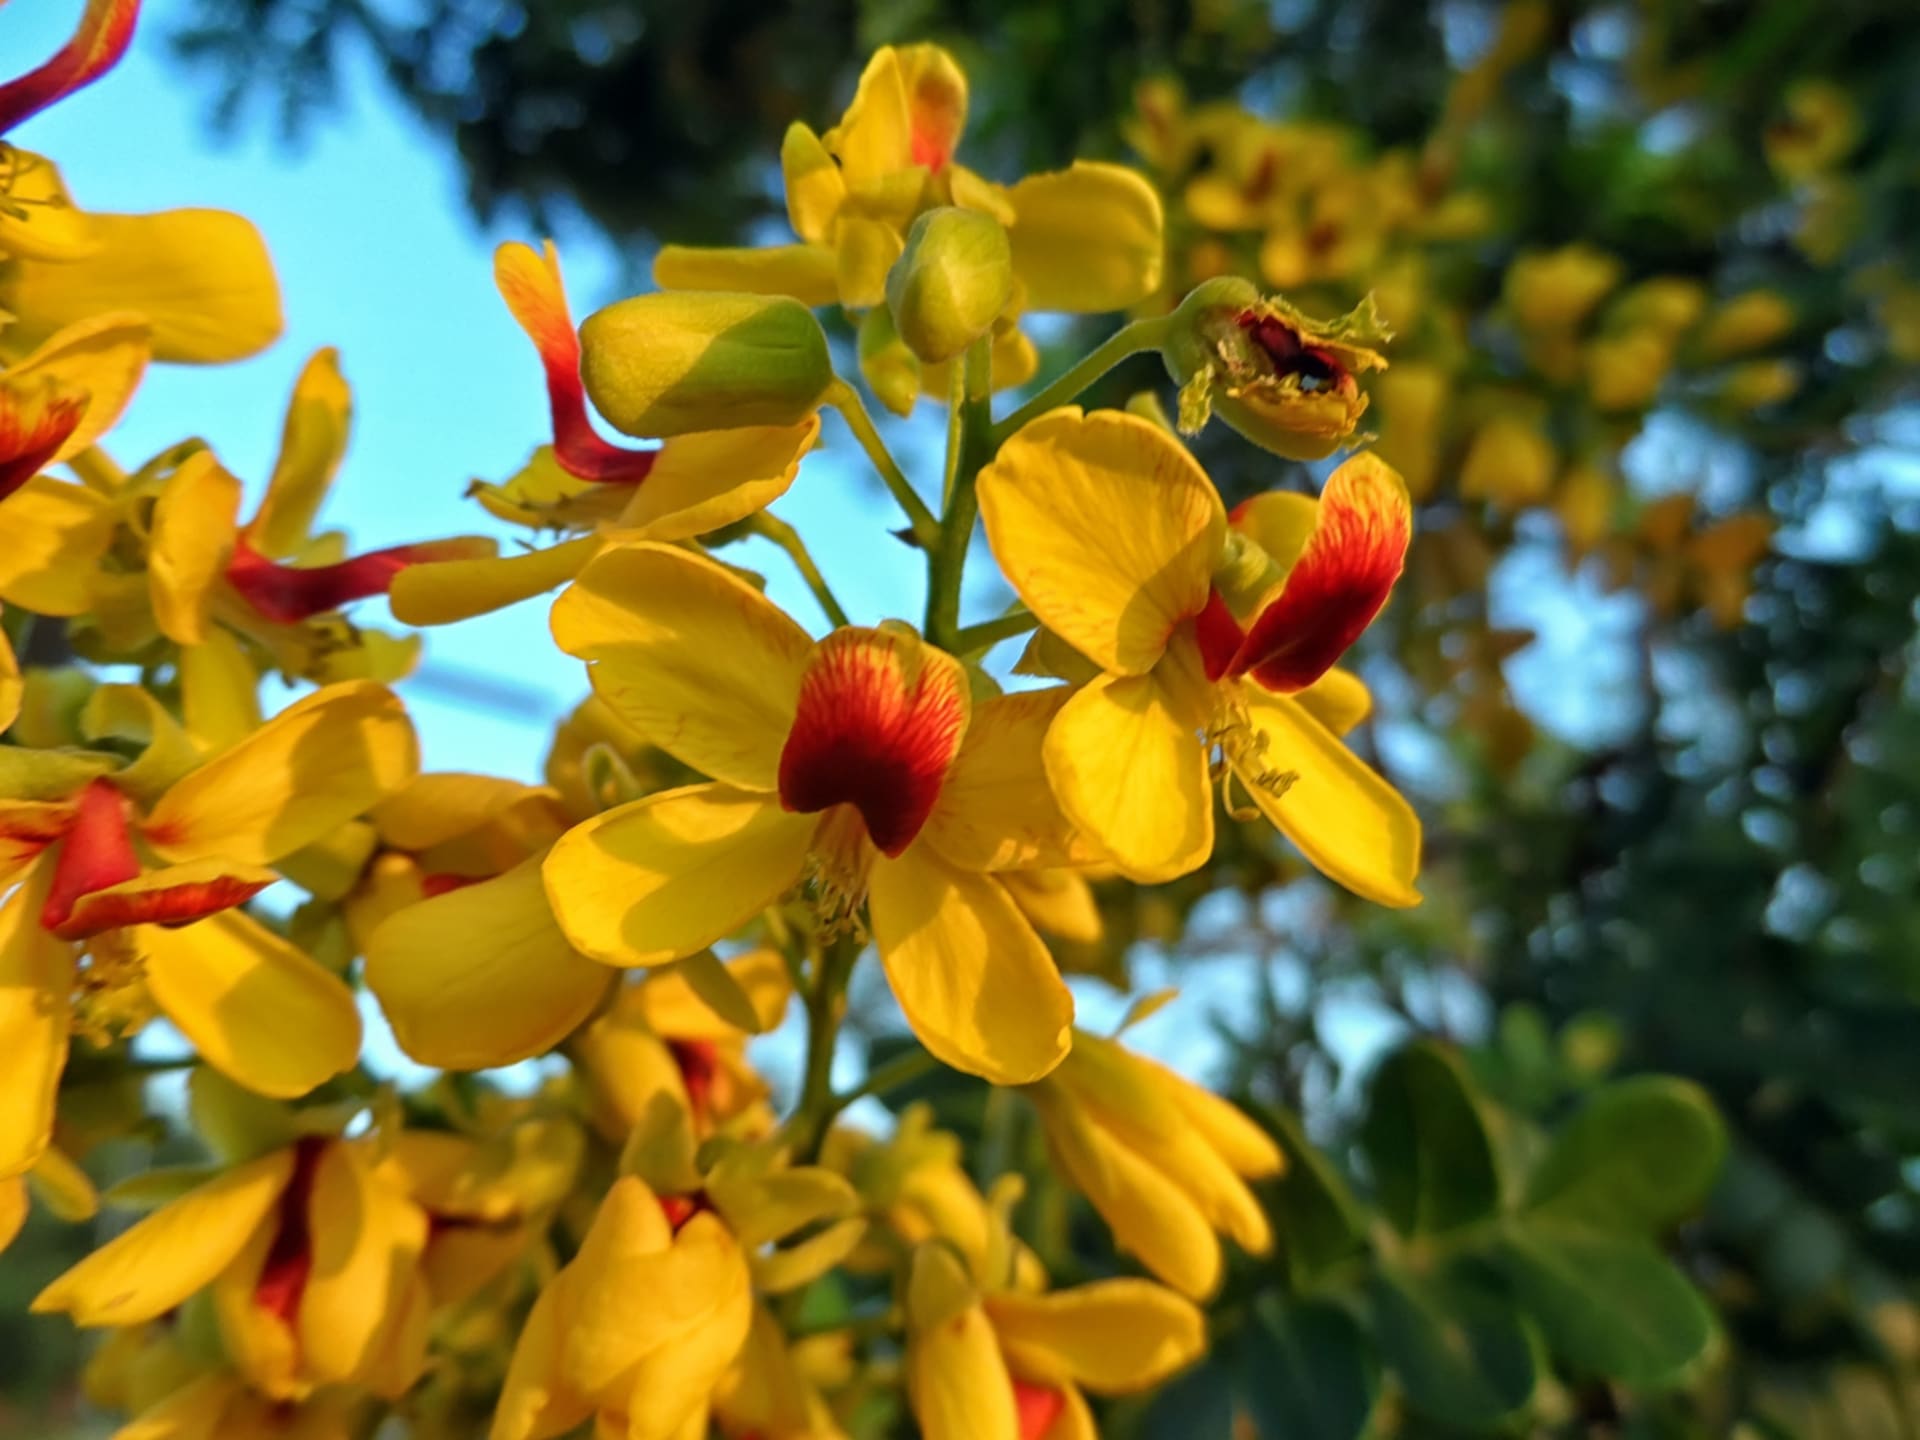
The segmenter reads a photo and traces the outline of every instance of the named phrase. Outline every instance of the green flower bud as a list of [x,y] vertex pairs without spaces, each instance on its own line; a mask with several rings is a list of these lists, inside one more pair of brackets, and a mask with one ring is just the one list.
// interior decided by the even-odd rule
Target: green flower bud
[[619,431],[642,438],[664,438],[696,431],[797,424],[818,407],[835,377],[824,333],[808,307],[786,297],[677,290],[643,295],[612,304],[589,317],[581,327],[583,382],[595,406]]
[[922,388],[921,363],[899,337],[888,309],[879,305],[868,311],[862,319],[858,333],[858,362],[863,377],[872,392],[888,410],[903,417],[910,415]]
[[1011,249],[1006,231],[991,215],[947,206],[924,213],[911,228],[904,251],[888,273],[885,292],[895,328],[910,350],[924,362],[937,363],[958,356],[974,340],[987,333],[1012,298],[1014,287]]
[[1352,313],[1331,322],[1315,322],[1279,298],[1263,298],[1249,281],[1225,276],[1199,284],[1172,314],[1161,358],[1179,386],[1179,429],[1188,435],[1201,429],[1214,412],[1252,442],[1285,457],[1304,460],[1319,459],[1356,440],[1354,431],[1369,402],[1355,380],[1356,373],[1386,367],[1386,359],[1373,347],[1390,338],[1369,296]]

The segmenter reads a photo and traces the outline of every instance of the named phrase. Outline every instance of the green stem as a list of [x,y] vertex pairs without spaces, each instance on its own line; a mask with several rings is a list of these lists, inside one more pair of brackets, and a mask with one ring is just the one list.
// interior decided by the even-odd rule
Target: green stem
[[992,428],[992,443],[997,447],[1032,419],[1051,410],[1071,403],[1096,381],[1123,360],[1135,354],[1160,348],[1170,327],[1170,317],[1134,320],[1123,327]]
[[991,373],[991,337],[983,336],[969,347],[964,356],[963,380],[956,387],[960,423],[950,428],[946,508],[940,524],[938,543],[929,561],[929,587],[925,634],[933,643],[950,652],[956,651],[960,629],[958,619],[961,584],[967,553],[978,511],[976,477],[993,456],[995,447],[990,409]]
[[940,527],[932,512],[918,495],[879,435],[858,393],[843,380],[835,380],[824,401],[839,412],[874,467],[908,518],[915,541],[930,552],[938,542]]
[[811,1164],[819,1152],[836,1109],[831,1080],[831,1070],[840,1019],[841,1002],[860,946],[849,937],[840,936],[819,953],[812,984],[806,994],[807,1022],[807,1052],[802,1090],[798,1105],[787,1123],[796,1164]]
[[931,1053],[917,1047],[901,1054],[870,1072],[858,1087],[834,1098],[835,1114],[863,1098],[879,1096],[921,1077],[937,1068],[939,1063]]
[[1038,618],[1022,608],[1004,616],[961,628],[955,635],[955,652],[963,656],[985,650],[1006,639],[1028,633],[1038,627]]
[[816,600],[833,626],[840,627],[850,624],[848,617],[812,558],[806,546],[792,526],[763,510],[752,517],[751,526],[754,532],[770,540],[788,555]]

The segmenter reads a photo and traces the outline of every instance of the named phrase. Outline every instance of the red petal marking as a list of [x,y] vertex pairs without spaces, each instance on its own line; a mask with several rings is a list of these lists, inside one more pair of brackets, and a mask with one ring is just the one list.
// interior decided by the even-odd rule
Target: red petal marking
[[117,63],[131,41],[139,9],[138,0],[88,0],[75,33],[65,46],[43,65],[0,87],[0,136],[53,103],[94,81]]
[[842,628],[815,646],[802,679],[795,720],[783,750],[778,774],[782,806],[795,813],[815,813],[846,802],[858,811],[873,844],[889,857],[901,854],[918,834],[936,802],[963,735],[969,711],[965,676],[957,662],[909,634],[886,629]]
[[1404,484],[1395,472],[1369,454],[1346,461],[1329,480],[1320,502],[1316,527],[1276,598],[1256,617],[1225,673],[1230,676],[1249,674],[1265,689],[1282,694],[1302,690],[1325,674],[1382,609],[1403,567],[1411,530],[1411,508]]
[[1065,1407],[1065,1395],[1057,1389],[1015,1379],[1013,1384],[1020,1440],[1043,1440]]
[[478,879],[445,872],[431,872],[420,876],[419,885],[424,898],[433,898],[477,883]]
[[85,894],[74,899],[68,919],[55,930],[62,938],[78,940],[109,930],[142,923],[177,928],[245,903],[273,882],[220,875],[212,879],[116,893],[112,891]]
[[273,1239],[253,1292],[254,1303],[291,1328],[296,1324],[299,1306],[312,1271],[311,1201],[317,1166],[327,1141],[323,1137],[307,1136],[295,1142],[295,1168],[278,1202]]
[[494,541],[473,537],[416,543],[374,551],[329,565],[298,567],[272,561],[255,551],[243,536],[237,542],[225,576],[258,614],[274,623],[295,624],[359,599],[387,593],[396,575],[410,565],[426,562],[491,557],[498,552]]
[[521,243],[502,244],[495,256],[495,283],[518,325],[535,345],[544,368],[552,422],[554,453],[562,468],[577,478],[593,482],[636,484],[647,476],[655,461],[657,450],[634,451],[614,445],[596,432],[589,419],[580,371],[581,347],[571,317],[556,254],[548,241],[544,257]]
[[667,1195],[658,1197],[658,1203],[672,1230],[676,1233],[696,1214],[713,1209],[705,1192],[701,1191],[688,1195]]
[[713,1091],[718,1071],[717,1046],[710,1040],[668,1040],[667,1045],[679,1070],[696,1122],[703,1124],[711,1117]]
[[79,425],[90,399],[86,393],[44,378],[40,383],[0,383],[0,500],[4,500],[50,464],[54,456]]
[[42,927],[66,938],[64,930],[80,897],[116,885],[140,875],[141,865],[134,851],[126,799],[108,782],[95,777],[82,791],[58,857],[40,920]]
[[1238,324],[1268,356],[1280,376],[1296,374],[1323,390],[1336,390],[1345,393],[1357,388],[1357,383],[1333,351],[1304,344],[1298,332],[1277,317],[1247,311],[1238,316]]
[[0,875],[9,875],[68,834],[77,812],[77,804],[70,802],[50,802],[0,801]]
[[1195,632],[1205,674],[1210,681],[1220,679],[1226,672],[1244,640],[1243,633],[1217,588],[1210,588],[1208,601],[1202,612],[1196,617]]

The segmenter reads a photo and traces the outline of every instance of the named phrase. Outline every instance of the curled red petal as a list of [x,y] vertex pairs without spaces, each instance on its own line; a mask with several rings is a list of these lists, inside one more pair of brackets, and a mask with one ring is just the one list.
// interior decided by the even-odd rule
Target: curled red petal
[[1316,526],[1280,590],[1255,617],[1225,673],[1230,676],[1250,675],[1258,684],[1275,693],[1290,693],[1306,688],[1326,673],[1382,609],[1403,567],[1411,532],[1411,509],[1404,483],[1390,467],[1369,454],[1346,461],[1330,478],[1320,501]]
[[40,919],[41,927],[67,938],[79,938],[65,933],[77,902],[85,895],[117,885],[140,875],[141,866],[133,847],[127,800],[110,782],[96,777],[82,790],[58,855]]
[[338,608],[352,601],[387,593],[395,576],[410,565],[426,562],[490,557],[497,552],[496,542],[476,536],[396,546],[371,552],[329,565],[299,567],[268,560],[242,538],[237,542],[226,572],[227,579],[255,611],[269,621],[290,625]]
[[311,1229],[311,1204],[317,1169],[326,1142],[322,1137],[306,1136],[295,1142],[295,1168],[277,1204],[274,1235],[253,1292],[254,1304],[290,1327],[295,1324],[300,1304],[312,1272],[314,1256]]
[[87,409],[87,393],[49,381],[36,385],[0,382],[0,501],[6,498],[45,468],[77,428]]
[[1196,640],[1201,654],[1204,672],[1209,680],[1218,680],[1226,673],[1244,640],[1243,632],[1217,589],[1210,588],[1207,605],[1195,619]]
[[636,484],[652,470],[657,450],[629,451],[606,440],[591,426],[580,372],[581,346],[571,317],[555,251],[549,242],[543,255],[515,242],[500,246],[495,255],[495,282],[515,319],[539,352],[545,376],[552,422],[554,453],[562,468],[575,477],[592,482]]
[[718,1050],[713,1040],[679,1039],[666,1042],[680,1074],[697,1124],[704,1125],[711,1117],[714,1085],[718,1074]]
[[87,893],[75,898],[68,918],[54,930],[63,938],[77,940],[130,925],[149,924],[178,928],[245,903],[271,884],[273,880],[233,875],[216,875],[172,884],[149,884],[123,891],[110,889]]
[[48,106],[99,78],[120,60],[132,39],[139,9],[139,0],[88,0],[73,38],[58,52],[38,68],[0,86],[0,136]]
[[926,645],[909,632],[849,627],[838,630],[816,646],[803,675],[794,724],[784,746],[779,769],[779,794],[786,810],[809,814],[847,803],[858,811],[873,844],[890,857],[900,855],[918,834],[932,810],[965,731],[970,711],[965,676],[957,661]]

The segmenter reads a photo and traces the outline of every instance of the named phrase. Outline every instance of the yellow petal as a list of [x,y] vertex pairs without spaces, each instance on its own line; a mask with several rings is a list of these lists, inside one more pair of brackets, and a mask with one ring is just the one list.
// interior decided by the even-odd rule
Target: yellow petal
[[388,593],[393,614],[402,623],[419,626],[446,624],[499,610],[552,589],[575,578],[604,545],[599,536],[586,536],[557,545],[503,556],[425,562],[406,566],[395,577]]
[[159,1317],[208,1285],[235,1260],[271,1214],[293,1172],[293,1151],[280,1150],[228,1171],[149,1216],[98,1249],[47,1286],[32,1302],[32,1313],[67,1312],[81,1326],[130,1325]]
[[0,1178],[22,1174],[44,1154],[52,1133],[56,1094],[67,1055],[74,968],[73,947],[42,929],[38,921],[51,868],[43,864],[0,905],[0,1058],[0,1159]]
[[1027,310],[1093,313],[1124,309],[1151,295],[1159,286],[1162,269],[1162,209],[1156,190],[1134,170],[1105,163],[1076,161],[1069,169],[1027,177],[1013,187],[1008,197],[1017,217],[1010,232],[1015,273],[1026,289]]
[[0,732],[8,729],[20,713],[25,687],[21,670],[11,644],[4,633],[0,633]]
[[559,1285],[550,1284],[540,1292],[516,1340],[489,1433],[490,1440],[530,1440],[561,1435],[575,1428],[592,1415],[592,1403],[567,1387],[559,1371],[566,1320],[563,1315]]
[[857,1215],[836,1222],[796,1243],[754,1254],[749,1264],[756,1292],[765,1295],[785,1294],[811,1283],[847,1260],[859,1247],[866,1236],[869,1221]]
[[1063,811],[1131,878],[1144,883],[1163,882],[1191,872],[1206,862],[1213,845],[1212,797],[1207,754],[1194,721],[1157,675],[1099,678],[1078,691],[1063,707],[1047,733],[1044,750],[1046,771]]
[[1099,852],[1080,841],[1049,787],[1041,752],[1047,730],[1073,692],[1064,686],[998,696],[975,706],[962,746],[949,770],[924,832],[926,840],[957,868],[987,871],[1081,864],[1099,858]]
[[[1235,1105],[1211,1091],[1166,1071],[1175,1082],[1169,1089],[1186,1122],[1237,1174],[1251,1179],[1278,1175],[1284,1169],[1284,1155],[1274,1140]],[[1139,1057],[1146,1065],[1165,1071],[1158,1063]]]
[[66,1223],[77,1224],[92,1220],[99,1213],[100,1196],[92,1180],[78,1164],[57,1146],[49,1146],[29,1173],[33,1193],[52,1215]]
[[288,404],[276,463],[265,495],[246,532],[249,543],[258,553],[277,560],[293,556],[307,543],[316,514],[345,454],[353,399],[340,370],[338,351],[330,347],[317,351],[304,367]]
[[829,236],[833,220],[846,196],[846,185],[839,168],[818,137],[806,124],[796,121],[790,124],[782,142],[781,162],[788,215],[794,232],[812,245],[823,245]]
[[580,951],[604,963],[623,966],[660,964],[686,956],[733,933],[798,881],[817,822],[815,817],[786,814],[772,798],[719,785],[700,785],[669,791],[616,808],[573,828],[556,844],[545,862],[546,889],[561,928]]
[[213,629],[202,643],[182,648],[179,659],[182,704],[186,730],[197,741],[216,750],[231,746],[261,725],[258,695],[259,677],[238,640],[229,631]]
[[788,296],[810,306],[830,305],[839,299],[835,250],[822,245],[796,244],[756,248],[667,245],[660,248],[653,265],[653,279],[661,289],[709,291]]
[[[631,992],[631,1002],[648,1027],[659,1034],[674,1039],[727,1041],[738,1039],[742,1028],[726,1020],[697,990],[683,966],[653,973]],[[785,962],[776,950],[758,949],[725,961],[725,971],[753,1011],[753,1033],[764,1033],[778,1026],[792,995],[792,980]]]
[[99,248],[83,258],[54,263],[20,259],[0,279],[0,302],[19,316],[9,339],[35,343],[69,324],[108,312],[136,312],[150,323],[154,359],[182,363],[224,363],[256,354],[279,336],[282,326],[278,287],[262,237],[250,221],[225,211],[177,210],[148,215],[90,215],[89,229]]
[[399,699],[386,687],[361,680],[332,685],[306,696],[172,786],[149,811],[145,837],[162,856],[175,861],[219,857],[237,862],[263,865],[312,842],[404,787],[418,771],[418,747],[412,726]]
[[1254,496],[1234,508],[1231,517],[1232,527],[1255,541],[1273,562],[1281,578],[1290,570],[1311,537],[1318,523],[1319,504],[1313,497],[1289,491],[1273,491]]
[[1134,1256],[1157,1277],[1197,1300],[1209,1297],[1218,1286],[1221,1272],[1221,1249],[1215,1233],[1195,1202],[1174,1179],[1096,1125],[1074,1101],[1047,1083],[1029,1092],[1041,1116],[1051,1156],[1070,1184],[1084,1195],[1110,1227],[1117,1249]]
[[1206,1349],[1205,1317],[1191,1301],[1149,1281],[1120,1277],[1041,1295],[993,1294],[983,1303],[1014,1369],[1024,1375],[1077,1383],[1098,1394],[1125,1394],[1151,1388],[1197,1359]]
[[982,1309],[975,1303],[939,1325],[911,1332],[907,1355],[908,1398],[924,1440],[1020,1440],[1013,1386],[991,1324]]
[[836,253],[836,292],[840,303],[852,309],[862,309],[886,303],[886,279],[889,271],[902,254],[904,243],[900,233],[894,226],[882,220],[850,215],[841,221],[838,231]]
[[899,55],[892,46],[883,46],[872,55],[863,71],[854,96],[839,124],[827,134],[823,143],[839,158],[847,187],[858,190],[912,164],[909,99]]
[[1312,716],[1336,735],[1345,735],[1367,717],[1372,707],[1371,695],[1364,683],[1354,674],[1336,667],[1327,671],[1320,679],[1291,697]]
[[0,1252],[4,1252],[18,1235],[26,1220],[29,1206],[26,1182],[18,1176],[0,1180]]
[[278,1099],[299,1096],[352,1067],[359,1055],[361,1020],[349,988],[297,948],[239,911],[226,911],[178,929],[143,925],[138,932],[140,948],[146,959],[148,984],[156,1004],[189,1039],[203,1059],[246,1087]]
[[1059,939],[1086,944],[1098,943],[1104,932],[1103,918],[1086,877],[1067,870],[1003,871],[999,877],[1005,889],[1038,931]]
[[427,1241],[426,1212],[373,1171],[358,1145],[328,1144],[315,1166],[309,1203],[313,1267],[300,1299],[297,1319],[303,1368],[320,1383],[355,1381],[372,1365],[403,1315],[400,1303]]
[[698,771],[729,784],[770,792],[776,788],[780,755],[795,715],[802,673],[812,642],[801,628],[765,597],[715,562],[669,547],[644,544],[611,549],[598,556],[555,604],[551,628],[562,651],[588,661],[595,693],[646,737]]
[[1412,887],[1420,869],[1421,829],[1420,820],[1400,794],[1293,699],[1243,686],[1240,690],[1253,731],[1265,742],[1257,764],[1293,777],[1278,787],[1263,786],[1242,760],[1233,762],[1253,802],[1323,873],[1354,892],[1385,905],[1404,907],[1419,904],[1422,896]]
[[1032,421],[1007,443],[978,479],[981,510],[994,553],[1017,592],[1045,625],[1108,672],[1142,674],[1158,660],[1175,626],[1205,609],[1211,573],[1225,539],[1226,515],[1211,482],[1183,446],[1158,426],[1122,412],[1065,408]]
[[467,1070],[510,1064],[552,1049],[591,1014],[612,979],[605,968],[576,953],[554,921],[541,880],[541,857],[532,857],[497,878],[459,888],[400,911],[379,925],[366,945],[365,978],[393,1026],[402,1050],[420,1063],[446,1069]]
[[817,413],[793,426],[755,427],[681,435],[665,441],[644,483],[638,486],[617,524],[634,539],[673,541],[704,534],[749,516],[787,492],[803,459],[818,441],[819,421]]
[[222,468],[209,450],[193,453],[165,482],[155,504],[149,548],[149,577],[156,621],[163,634],[181,646],[203,644],[210,632],[213,587],[220,581],[233,550],[241,492],[239,482]]
[[918,1038],[942,1062],[1001,1084],[1025,1083],[1044,1075],[1060,1062],[1070,1046],[1073,1001],[1043,944],[1003,889],[990,877],[955,870],[927,846],[915,845],[896,860],[879,860],[872,870],[870,894],[871,930],[896,998]]
[[71,616],[84,613],[92,607],[95,573],[114,533],[114,511],[111,503],[90,489],[39,474],[6,499],[4,516],[5,544],[0,546],[0,599],[42,615]]
[[0,168],[0,184],[12,204],[0,209],[0,252],[12,257],[64,262],[83,257],[99,249],[99,242],[93,238],[90,216],[75,207],[56,167],[43,156],[10,145],[4,166]]
[[87,393],[86,409],[78,425],[52,456],[54,462],[67,460],[97,442],[119,420],[143,376],[151,351],[150,328],[138,314],[121,313],[96,316],[60,329],[24,359],[6,370],[8,382],[44,374]]

